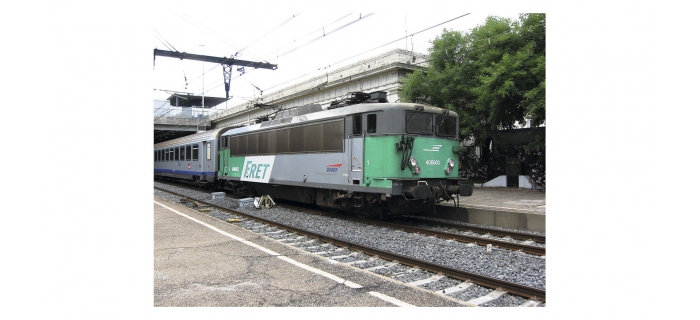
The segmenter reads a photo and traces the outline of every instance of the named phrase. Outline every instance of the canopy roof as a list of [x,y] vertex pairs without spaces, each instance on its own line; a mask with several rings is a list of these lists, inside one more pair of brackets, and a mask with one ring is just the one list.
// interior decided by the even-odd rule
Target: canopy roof
[[[202,96],[189,94],[181,94],[173,94],[168,98],[171,106],[188,107],[194,107],[192,106],[201,107],[202,105]],[[210,108],[216,106],[230,99],[217,97],[212,97],[204,96],[204,108]]]

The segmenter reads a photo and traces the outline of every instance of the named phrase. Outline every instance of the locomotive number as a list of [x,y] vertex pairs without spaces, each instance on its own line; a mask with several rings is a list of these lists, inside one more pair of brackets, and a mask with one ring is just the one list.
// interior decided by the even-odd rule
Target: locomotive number
[[427,160],[426,163],[426,165],[440,165],[440,160]]

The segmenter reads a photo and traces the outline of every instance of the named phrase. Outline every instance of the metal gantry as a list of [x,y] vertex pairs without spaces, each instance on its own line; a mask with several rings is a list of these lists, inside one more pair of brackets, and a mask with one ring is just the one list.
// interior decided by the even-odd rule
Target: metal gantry
[[264,62],[257,62],[237,59],[233,58],[209,56],[204,55],[192,54],[184,52],[162,50],[154,49],[154,66],[155,64],[155,57],[159,56],[191,60],[215,63],[221,64],[223,68],[224,81],[226,94],[226,98],[228,99],[229,95],[231,75],[231,70],[233,65],[240,66],[244,68],[246,67],[268,69],[273,70],[277,69],[277,65]]

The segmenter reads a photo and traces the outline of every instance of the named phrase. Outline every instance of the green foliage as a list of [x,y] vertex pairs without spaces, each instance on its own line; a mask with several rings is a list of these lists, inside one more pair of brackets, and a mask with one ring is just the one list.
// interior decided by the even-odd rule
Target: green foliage
[[[460,117],[460,133],[463,138],[474,137],[477,146],[488,147],[491,135],[496,130],[514,128],[516,123],[523,123],[527,117],[531,119],[534,127],[545,122],[545,91],[546,60],[545,55],[545,14],[521,14],[518,20],[489,16],[484,24],[476,27],[468,33],[444,29],[442,35],[432,41],[432,47],[429,51],[429,66],[423,71],[413,73],[406,77],[399,94],[402,101],[418,101],[422,99],[430,100],[430,104],[443,107],[457,112]],[[545,148],[543,139],[534,149]]]

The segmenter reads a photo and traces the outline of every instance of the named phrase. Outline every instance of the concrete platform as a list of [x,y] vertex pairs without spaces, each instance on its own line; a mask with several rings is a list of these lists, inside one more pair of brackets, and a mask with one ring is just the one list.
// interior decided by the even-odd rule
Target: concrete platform
[[453,203],[443,202],[436,214],[439,217],[453,219],[473,223],[515,229],[525,231],[546,232],[546,191],[517,188],[505,188],[497,187],[493,188],[475,187],[472,196],[459,198],[459,209],[455,210]]
[[440,307],[470,306],[474,305],[419,288],[411,287],[401,282],[386,278],[315,255],[243,229],[178,204],[171,203],[154,196],[154,306],[187,306],[292,307],[393,307],[397,306]]

